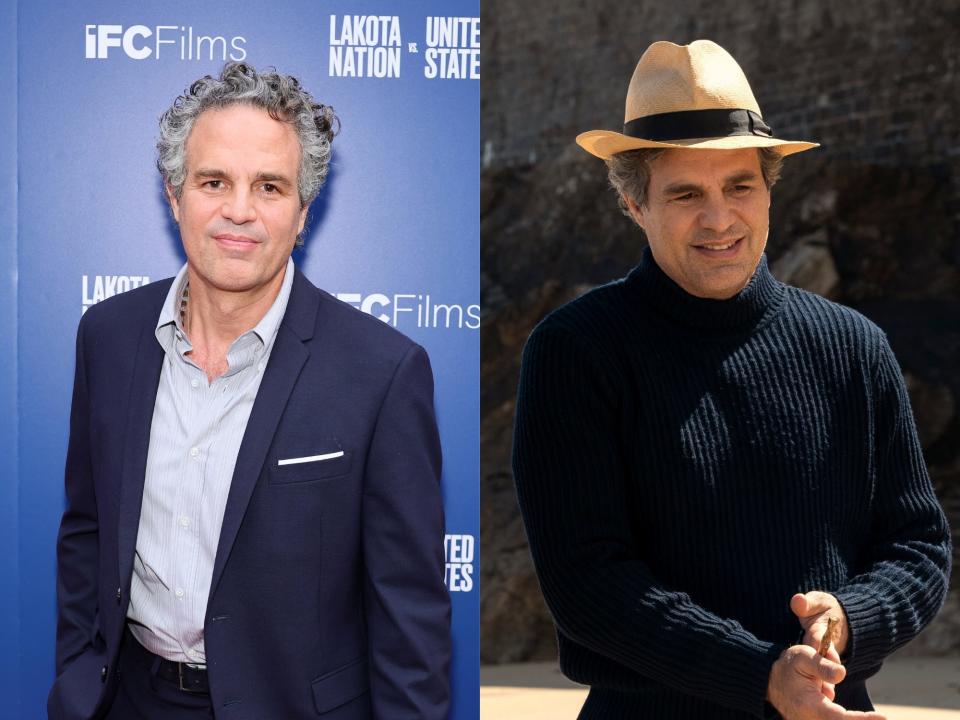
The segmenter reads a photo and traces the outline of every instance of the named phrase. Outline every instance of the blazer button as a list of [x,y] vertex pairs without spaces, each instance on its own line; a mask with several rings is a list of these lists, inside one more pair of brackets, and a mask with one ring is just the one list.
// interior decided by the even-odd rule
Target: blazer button
[[116,599],[118,604],[122,603],[121,602],[122,596],[122,588],[118,587],[116,594]]
[[106,682],[108,672],[108,668],[105,664],[101,670],[101,682],[104,683]]

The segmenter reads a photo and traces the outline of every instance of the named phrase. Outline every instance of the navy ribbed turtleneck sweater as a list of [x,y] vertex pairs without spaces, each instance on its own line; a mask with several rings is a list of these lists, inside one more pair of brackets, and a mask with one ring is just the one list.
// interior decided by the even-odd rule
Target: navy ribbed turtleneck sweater
[[596,289],[550,314],[532,333],[524,352],[516,415],[514,470],[520,504],[542,590],[557,625],[561,666],[567,676],[592,687],[580,718],[762,718],[770,667],[785,647],[798,641],[802,629],[788,607],[793,593],[820,589],[837,595],[848,617],[852,637],[844,660],[849,675],[837,688],[837,701],[851,709],[869,709],[864,683],[891,651],[908,641],[935,615],[946,593],[950,553],[949,531],[927,476],[902,376],[882,330],[854,311],[775,280],[763,257],[749,285],[730,301],[706,300],[689,295],[661,271],[647,248],[640,265],[626,278]]

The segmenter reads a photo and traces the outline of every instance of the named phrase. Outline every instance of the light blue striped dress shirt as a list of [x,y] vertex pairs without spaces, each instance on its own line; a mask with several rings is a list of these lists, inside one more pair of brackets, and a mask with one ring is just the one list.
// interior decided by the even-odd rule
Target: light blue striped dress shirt
[[293,261],[288,259],[281,290],[269,310],[255,327],[238,337],[228,349],[226,373],[209,384],[205,372],[186,356],[192,347],[180,321],[180,303],[187,278],[186,264],[178,273],[165,301],[154,333],[165,353],[153,415],[128,614],[132,633],[145,648],[170,660],[205,665],[204,619],[221,527],[238,451],[256,395],[289,299],[294,273]]

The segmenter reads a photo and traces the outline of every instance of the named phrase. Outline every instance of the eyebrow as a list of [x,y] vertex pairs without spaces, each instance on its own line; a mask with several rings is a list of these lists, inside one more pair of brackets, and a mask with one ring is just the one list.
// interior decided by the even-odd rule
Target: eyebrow
[[[681,195],[693,192],[703,192],[703,186],[690,182],[678,182],[666,186],[663,190],[664,195]],[[740,183],[757,181],[759,177],[755,171],[745,170],[734,174],[724,179],[724,185],[735,185]]]
[[739,172],[726,179],[726,184],[736,184],[744,182],[756,181],[760,178],[755,171],[746,170],[746,171]]
[[[283,174],[271,172],[258,172],[254,179],[255,182],[270,182],[292,186],[293,184],[291,180]],[[191,174],[197,178],[212,178],[216,179],[228,177],[228,173],[223,170],[215,168],[199,168]]]
[[255,181],[266,182],[270,182],[288,185],[293,185],[292,181],[283,174],[264,172],[260,172],[255,176]]
[[702,187],[694,183],[684,182],[667,185],[663,190],[664,195],[680,195],[692,192],[702,192]]
[[226,172],[222,170],[211,168],[199,168],[192,173],[193,177],[212,178],[226,177]]

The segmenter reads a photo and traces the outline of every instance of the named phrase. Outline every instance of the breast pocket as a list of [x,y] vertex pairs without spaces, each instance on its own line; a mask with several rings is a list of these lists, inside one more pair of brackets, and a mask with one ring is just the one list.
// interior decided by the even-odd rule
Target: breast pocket
[[269,476],[269,482],[276,484],[295,483],[340,477],[349,473],[352,466],[352,453],[335,438],[321,438],[312,447],[306,448],[301,447],[292,451],[282,451],[274,455],[271,461]]
[[[312,689],[317,712],[321,715],[331,713],[338,708],[342,708],[345,704],[358,698],[368,692],[368,675],[367,662],[365,658],[359,658],[341,667],[314,680],[312,684]],[[349,717],[360,717],[360,711],[350,713]],[[362,717],[367,717],[369,713],[363,712]],[[342,716],[337,712],[337,717]]]

